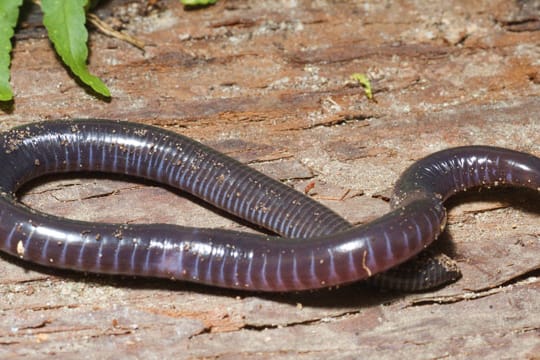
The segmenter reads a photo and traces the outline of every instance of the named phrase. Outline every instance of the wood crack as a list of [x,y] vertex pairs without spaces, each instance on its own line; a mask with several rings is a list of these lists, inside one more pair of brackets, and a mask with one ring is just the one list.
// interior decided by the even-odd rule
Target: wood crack
[[463,301],[479,299],[511,290],[515,287],[526,287],[531,285],[540,284],[540,277],[538,277],[539,269],[538,269],[500,284],[495,284],[495,285],[471,291],[467,291],[457,294],[419,298],[411,300],[409,304],[405,307],[430,305],[435,304],[443,305],[444,304],[451,304]]

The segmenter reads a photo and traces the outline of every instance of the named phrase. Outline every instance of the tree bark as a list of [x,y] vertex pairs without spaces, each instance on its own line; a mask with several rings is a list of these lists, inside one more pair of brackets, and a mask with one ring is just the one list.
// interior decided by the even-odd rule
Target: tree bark
[[[220,1],[215,6],[187,12],[177,1],[162,1],[158,10],[146,11],[147,2],[114,0],[96,11],[107,22],[118,25],[119,18],[125,30],[148,44],[144,51],[94,31],[90,36],[90,67],[111,89],[113,99],[104,102],[76,82],[54,54],[37,17],[31,14],[20,27],[13,53],[12,84],[17,95],[13,107],[5,106],[0,114],[0,130],[41,119],[88,117],[121,119],[160,126],[191,136],[301,190],[314,183],[310,194],[355,223],[369,222],[388,211],[387,197],[398,175],[412,162],[437,150],[458,145],[485,144],[507,147],[540,155],[540,20],[537,1],[367,2],[347,1]],[[418,294],[387,293],[361,284],[312,293],[273,295],[234,292],[179,282],[90,275],[40,268],[3,255],[0,259],[0,358],[7,359],[58,356],[62,358],[109,358],[180,359],[217,358],[328,359],[369,358],[535,358],[540,352],[540,194],[525,191],[507,190],[464,194],[449,201],[449,225],[437,245],[459,262],[464,278],[440,290]],[[81,220],[119,222],[158,222],[235,229],[245,228],[168,189],[134,179],[91,175],[53,177],[34,183],[20,195],[26,204],[42,211]],[[376,100],[367,100],[363,89],[349,78],[357,71],[370,76]]]

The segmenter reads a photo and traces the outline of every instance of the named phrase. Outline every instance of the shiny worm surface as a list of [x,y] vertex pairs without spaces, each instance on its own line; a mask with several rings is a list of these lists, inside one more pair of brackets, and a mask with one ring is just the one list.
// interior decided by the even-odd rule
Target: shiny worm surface
[[[540,159],[532,155],[505,149],[482,146],[459,147],[435,153],[413,164],[396,182],[391,212],[368,224],[354,227],[338,215],[312,199],[222,154],[184,136],[154,127],[125,122],[95,119],[66,121],[49,121],[16,128],[0,135],[0,250],[28,261],[49,266],[90,272],[160,277],[190,281],[228,288],[263,291],[291,291],[321,288],[358,281],[396,266],[417,254],[436,239],[445,226],[446,214],[443,202],[454,193],[479,186],[513,185],[540,190]],[[18,202],[15,193],[27,181],[46,174],[79,171],[93,171],[124,174],[150,179],[188,192],[247,221],[275,231],[280,237],[214,229],[194,228],[163,224],[109,224],[74,221],[37,212]]]

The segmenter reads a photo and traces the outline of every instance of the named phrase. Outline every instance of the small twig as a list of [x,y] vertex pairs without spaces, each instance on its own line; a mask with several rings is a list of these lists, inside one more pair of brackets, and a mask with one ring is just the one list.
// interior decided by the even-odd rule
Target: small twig
[[345,200],[345,199],[350,192],[351,190],[350,188],[346,190],[340,198],[339,201],[341,201]]
[[[344,201],[347,197],[351,191],[351,189],[348,189],[339,197],[332,196],[316,195],[312,197],[315,198],[318,200],[322,200],[339,201]],[[355,196],[354,194],[353,198]]]
[[92,13],[87,13],[87,19],[89,23],[90,23],[103,33],[106,35],[116,38],[129,43],[142,50],[144,50],[145,43],[143,41],[136,38],[130,35],[115,30],[109,25],[103,21],[96,15]]

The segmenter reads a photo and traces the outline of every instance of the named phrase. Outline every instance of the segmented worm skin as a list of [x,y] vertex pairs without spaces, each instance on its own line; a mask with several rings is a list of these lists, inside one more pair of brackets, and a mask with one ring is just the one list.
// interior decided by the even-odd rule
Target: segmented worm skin
[[[0,250],[29,261],[49,266],[90,272],[161,277],[190,281],[228,288],[264,291],[289,291],[314,289],[348,283],[363,279],[398,265],[418,253],[436,239],[444,227],[446,218],[443,201],[456,192],[479,186],[515,185],[540,190],[540,159],[528,154],[499,148],[476,146],[449,149],[431,155],[412,165],[397,181],[391,212],[368,224],[356,227],[314,200],[226,156],[183,136],[158,128],[131,123],[96,119],[49,121],[16,128],[0,135]],[[125,174],[151,179],[183,190],[248,221],[273,230],[282,236],[271,236],[215,229],[194,228],[163,224],[108,224],[74,221],[37,212],[18,202],[14,193],[27,181],[45,174],[78,171],[94,171]]]

